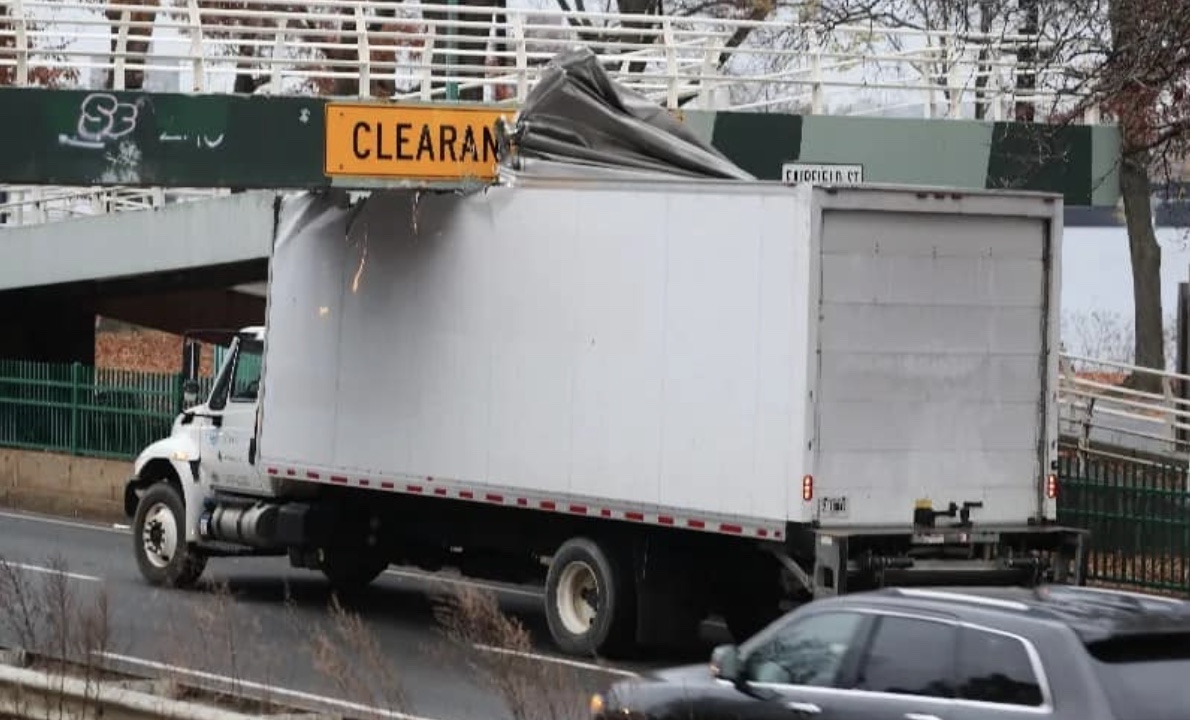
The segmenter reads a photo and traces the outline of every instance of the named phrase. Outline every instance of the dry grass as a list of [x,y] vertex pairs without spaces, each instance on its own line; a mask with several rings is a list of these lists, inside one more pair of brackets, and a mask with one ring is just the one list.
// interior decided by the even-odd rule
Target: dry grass
[[534,650],[530,634],[522,623],[502,612],[494,593],[469,586],[455,586],[437,605],[436,616],[450,645],[462,651],[467,663],[503,701],[514,720],[563,720],[588,716],[577,671],[562,664],[546,663],[528,657]]
[[[312,636],[312,651],[314,667],[324,676],[331,679],[343,699],[392,713],[403,712],[406,705],[406,698],[399,669],[385,653],[375,632],[361,616],[344,608],[336,596],[332,596],[329,606],[329,627],[321,627]],[[290,616],[296,620],[296,613]]]
[[[87,698],[95,697],[100,683],[119,677],[92,660],[108,651],[111,641],[108,595],[103,587],[86,601],[76,594],[66,573],[66,563],[59,557],[51,557],[46,565],[50,571],[31,579],[26,571],[0,557],[0,631],[14,638],[17,646],[9,660],[14,664],[48,673],[60,689],[67,677],[83,679]],[[44,707],[39,715],[48,720],[67,716],[65,698],[60,696],[55,707]],[[30,714],[34,698],[17,696],[15,703],[18,713]],[[104,713],[96,701],[90,709],[92,714],[79,717],[71,712],[71,718],[99,717]]]
[[[47,672],[57,678],[83,678],[96,690],[101,682],[136,679],[159,680],[153,691],[162,697],[203,702],[234,711],[260,716],[297,710],[268,694],[267,686],[300,687],[300,681],[281,677],[282,665],[310,668],[331,688],[336,699],[355,704],[361,709],[339,717],[361,720],[411,714],[402,671],[373,624],[332,595],[324,613],[318,613],[319,606],[300,608],[286,588],[284,600],[276,611],[241,601],[226,582],[207,583],[200,592],[169,591],[163,627],[141,626],[164,644],[156,660],[167,668],[151,678],[114,672],[107,656],[130,651],[114,648],[108,592],[70,578],[67,564],[59,557],[40,565],[50,572],[37,572],[0,560],[0,649],[7,639],[24,666]],[[436,598],[434,616],[440,626],[440,642],[422,652],[413,662],[457,673],[459,682],[476,681],[493,696],[492,718],[568,720],[587,716],[586,696],[577,670],[526,656],[535,651],[530,634],[521,622],[503,613],[493,593],[461,585]],[[45,720],[102,718],[105,712],[96,700],[82,718],[63,706],[43,714]],[[199,679],[193,671],[213,673],[226,678],[226,682]],[[260,618],[273,621],[265,628]]]

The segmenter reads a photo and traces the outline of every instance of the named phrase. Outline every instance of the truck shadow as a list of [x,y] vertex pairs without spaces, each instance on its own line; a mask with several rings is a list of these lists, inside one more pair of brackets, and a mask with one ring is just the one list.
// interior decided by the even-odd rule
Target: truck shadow
[[[298,571],[279,579],[274,572],[265,577],[237,573],[231,576],[213,576],[199,585],[200,591],[223,586],[236,602],[256,606],[290,604],[302,618],[314,621],[324,617],[336,599],[342,608],[385,631],[403,636],[418,635],[427,643],[446,643],[447,639],[436,613],[460,584],[493,594],[504,616],[521,624],[530,635],[533,649],[545,658],[562,657],[553,645],[544,614],[541,596],[533,596],[530,588],[501,588],[488,585],[474,585],[452,577],[441,578],[399,571],[400,575],[387,573],[363,589],[337,593],[321,575]],[[685,648],[643,648],[614,665],[636,672],[678,663],[704,662],[715,644],[731,641],[725,629],[712,623],[705,623],[700,637]]]

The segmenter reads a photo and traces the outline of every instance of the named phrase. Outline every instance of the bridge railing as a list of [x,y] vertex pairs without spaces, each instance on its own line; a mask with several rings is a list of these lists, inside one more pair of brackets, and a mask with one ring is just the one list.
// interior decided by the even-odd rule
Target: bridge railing
[[219,189],[199,189],[119,187],[80,187],[0,185],[0,227],[22,227],[75,218],[138,210],[159,208],[169,204],[220,196],[230,191]]
[[1183,462],[1190,458],[1190,401],[1181,396],[1190,381],[1190,376],[1136,366],[1126,363],[1065,354],[1061,358],[1059,394],[1062,433],[1074,449],[1129,457],[1144,456],[1179,459]]
[[127,2],[84,0],[0,0],[0,73],[8,72],[16,84],[35,83],[49,75],[89,88],[136,89],[146,77],[172,91],[307,93],[422,100],[453,99],[518,102],[539,79],[542,65],[559,50],[582,45],[592,49],[617,80],[668,106],[832,114],[896,114],[922,116],[1008,118],[1017,103],[1033,103],[1041,117],[1050,110],[1068,109],[1075,98],[1062,90],[1069,63],[1030,64],[1018,55],[1049,47],[1040,37],[999,32],[934,31],[842,25],[825,30],[821,25],[781,16],[761,21],[675,15],[646,15],[553,9],[502,9],[459,4],[395,3],[383,0],[237,0],[143,0]]

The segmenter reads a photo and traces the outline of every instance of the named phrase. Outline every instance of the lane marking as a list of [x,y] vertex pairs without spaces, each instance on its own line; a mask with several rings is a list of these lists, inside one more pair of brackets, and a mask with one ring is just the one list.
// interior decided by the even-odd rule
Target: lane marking
[[444,720],[440,718],[434,718],[393,711],[335,698],[247,680],[242,680],[216,674],[110,652],[97,653],[103,658],[126,664],[223,684],[236,688],[245,688],[262,692],[273,696],[290,698],[296,700],[389,718],[396,720]]
[[458,585],[491,590],[495,592],[534,598],[539,599],[545,596],[543,592],[479,581],[475,581],[463,578],[457,578],[416,571],[389,569],[383,574],[432,582],[439,582],[449,585]]
[[55,525],[80,529],[100,531],[118,534],[126,534],[130,531],[122,528],[127,526],[109,525],[65,520],[37,514],[0,511],[0,518],[4,518]]
[[594,663],[575,660],[536,653],[520,651],[479,644],[473,644],[473,648],[480,651],[523,658],[540,662],[557,664],[590,671],[606,673],[624,677],[635,678],[639,677],[638,673],[623,669]]
[[102,578],[94,576],[64,571],[46,567],[28,564],[9,561],[0,561],[0,565],[2,565],[24,571],[63,576],[70,579],[92,582],[103,582]]

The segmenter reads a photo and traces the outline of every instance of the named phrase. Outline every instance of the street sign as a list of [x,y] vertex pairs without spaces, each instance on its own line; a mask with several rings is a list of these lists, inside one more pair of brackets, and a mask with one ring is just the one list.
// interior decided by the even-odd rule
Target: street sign
[[516,110],[503,108],[430,105],[349,104],[327,103],[325,114],[325,146],[324,173],[331,177],[364,177],[415,180],[490,179],[496,177],[497,147],[495,124],[501,116],[511,120]]
[[858,164],[810,163],[798,163],[785,163],[782,168],[782,181],[787,184],[800,184],[804,183],[820,185],[857,185],[863,183],[863,165]]

